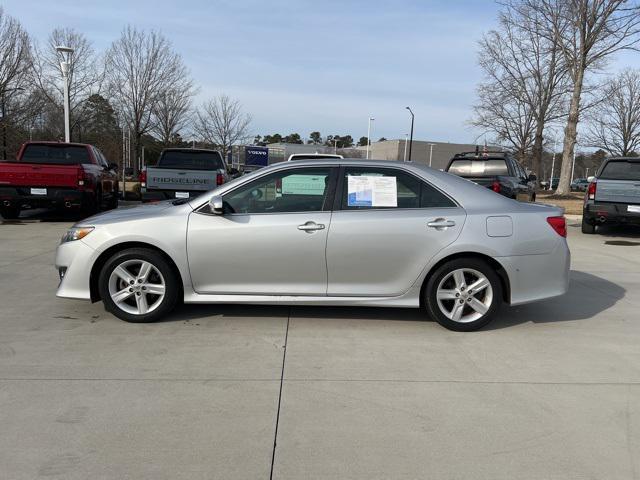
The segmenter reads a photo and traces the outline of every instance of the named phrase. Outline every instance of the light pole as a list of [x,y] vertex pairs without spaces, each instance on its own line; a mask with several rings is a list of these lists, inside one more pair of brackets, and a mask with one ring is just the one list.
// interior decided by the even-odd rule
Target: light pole
[[336,138],[332,141],[334,141],[334,154],[337,154],[337,145],[338,139]]
[[433,146],[436,144],[432,143],[427,144],[430,146],[429,166],[430,167],[432,166],[432,162]]
[[576,159],[576,150],[574,146],[573,158],[571,174],[571,183],[573,183],[574,178],[574,174]]
[[409,106],[405,108],[410,112],[411,116],[411,127],[410,134],[409,155],[409,160],[407,161],[411,162],[412,160],[412,144],[413,140],[414,120],[414,114]]
[[368,121],[368,125],[367,144],[366,155],[366,159],[369,159],[369,155],[371,142],[370,136],[371,132],[371,122],[375,120],[375,118],[369,117]]
[[57,46],[56,49],[61,55],[62,59],[60,62],[60,67],[64,81],[64,111],[65,133],[65,142],[70,143],[70,114],[69,95],[70,97],[69,88],[69,75],[71,67],[72,54],[75,49],[65,46]]
[[405,135],[404,155],[403,161],[406,162],[407,160],[407,150],[408,138],[409,134],[407,132]]

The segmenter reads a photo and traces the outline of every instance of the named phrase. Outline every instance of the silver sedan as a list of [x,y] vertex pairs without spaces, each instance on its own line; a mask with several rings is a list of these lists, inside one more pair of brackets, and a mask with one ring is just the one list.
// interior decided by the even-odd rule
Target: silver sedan
[[65,235],[57,250],[56,265],[61,278],[57,296],[103,302],[108,311],[129,322],[152,322],[169,314],[177,303],[217,303],[333,305],[423,308],[426,316],[453,330],[470,331],[485,326],[502,303],[516,305],[561,295],[568,290],[570,255],[566,240],[566,223],[561,209],[545,205],[519,203],[456,176],[415,164],[344,159],[284,162],[237,179],[199,197],[117,210],[91,217],[75,225]]

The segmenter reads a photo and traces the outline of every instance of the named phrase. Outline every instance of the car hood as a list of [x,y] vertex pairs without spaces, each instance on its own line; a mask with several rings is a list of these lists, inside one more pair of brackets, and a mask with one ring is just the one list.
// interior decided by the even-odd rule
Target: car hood
[[80,221],[75,225],[82,226],[91,226],[115,223],[123,221],[136,220],[148,218],[152,218],[165,215],[167,209],[184,207],[184,205],[174,206],[171,201],[165,201],[161,202],[145,204],[132,207],[121,208],[98,214]]

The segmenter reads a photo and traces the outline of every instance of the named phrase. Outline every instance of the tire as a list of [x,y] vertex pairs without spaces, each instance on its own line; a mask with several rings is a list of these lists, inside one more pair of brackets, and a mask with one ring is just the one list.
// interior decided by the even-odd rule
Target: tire
[[19,218],[20,212],[20,208],[16,207],[4,207],[0,208],[0,215],[3,219],[8,220],[14,220]]
[[536,202],[536,193],[533,193],[531,198],[531,202],[534,203]]
[[[477,330],[488,324],[502,301],[502,286],[499,276],[487,262],[474,258],[460,258],[445,263],[431,274],[424,290],[424,304],[430,317],[449,330],[467,332]],[[468,287],[480,280],[484,280],[484,287],[469,295]],[[460,282],[460,272],[465,282]],[[448,295],[452,298],[443,298]]]
[[596,230],[596,226],[592,223],[587,220],[583,214],[581,225],[581,230],[583,234],[595,234]]
[[118,198],[119,194],[117,191],[113,191],[107,207],[110,210],[119,208],[118,207]]
[[[132,248],[116,253],[107,260],[100,273],[98,281],[98,288],[106,310],[124,321],[135,323],[147,323],[156,321],[168,315],[174,308],[178,300],[180,289],[178,276],[167,260],[159,253],[151,249],[139,248]],[[142,264],[148,267],[146,279],[141,282],[140,273]],[[120,293],[120,301],[114,300],[115,293]]]

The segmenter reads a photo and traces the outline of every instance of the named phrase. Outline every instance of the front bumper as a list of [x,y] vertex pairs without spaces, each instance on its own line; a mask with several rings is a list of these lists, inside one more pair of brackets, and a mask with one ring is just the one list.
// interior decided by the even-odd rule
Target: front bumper
[[77,240],[58,245],[56,253],[55,262],[55,266],[59,273],[64,269],[64,275],[61,280],[56,293],[56,297],[87,300],[91,300],[90,289],[90,273],[91,267],[94,263],[97,252],[81,240]]
[[37,195],[31,194],[31,187],[2,187],[0,190],[0,205],[7,207],[22,209],[26,207],[31,208],[81,208],[86,202],[87,196],[87,192],[65,188],[47,187],[47,195]]
[[[583,214],[585,221],[592,224],[625,224],[640,225],[640,213],[632,212],[628,211],[628,204],[624,203],[601,203],[590,201],[584,205]],[[639,207],[640,205],[634,205]]]

